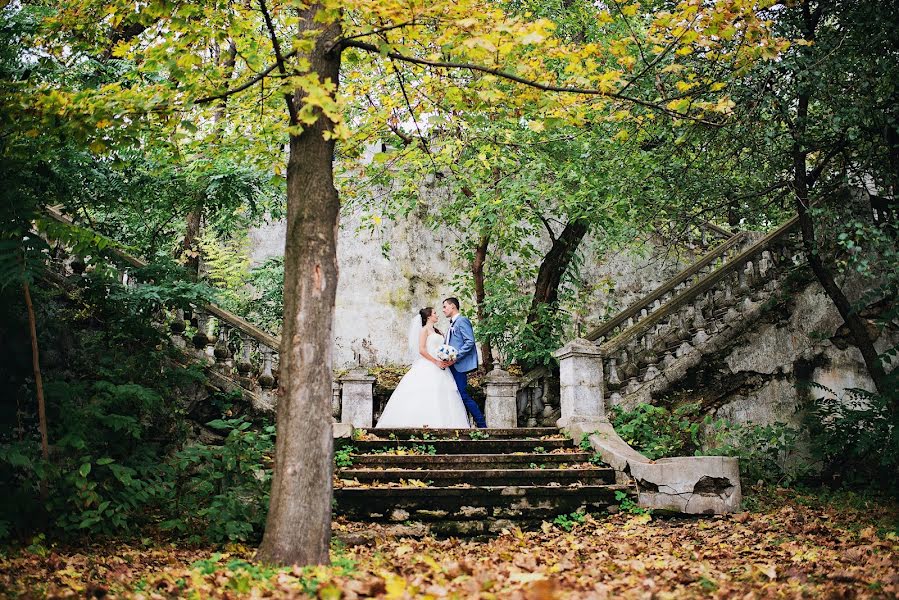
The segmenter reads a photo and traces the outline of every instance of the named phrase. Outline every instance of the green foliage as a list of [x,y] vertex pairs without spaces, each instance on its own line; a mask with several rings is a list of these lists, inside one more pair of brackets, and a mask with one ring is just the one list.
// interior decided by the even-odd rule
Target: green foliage
[[247,278],[246,289],[241,303],[237,309],[238,313],[254,324],[265,330],[276,334],[280,332],[283,314],[284,266],[284,256],[276,256],[268,259],[257,267],[251,269]]
[[[313,567],[306,567],[298,571],[291,567],[279,567],[251,562],[240,558],[231,558],[225,561],[225,554],[213,553],[210,557],[193,563],[191,567],[202,575],[219,574],[220,580],[216,580],[225,589],[240,595],[249,594],[256,590],[277,590],[274,583],[294,582],[305,594],[314,595],[318,592],[324,577],[320,569]],[[349,578],[356,572],[356,566],[354,561],[341,552],[332,552],[330,574]]]
[[700,406],[695,403],[686,404],[671,410],[664,407],[641,403],[632,411],[625,411],[619,407],[612,407],[612,421],[616,431],[625,441],[651,459],[685,454],[692,455],[700,445],[700,420],[698,416]]
[[356,452],[356,448],[350,444],[342,447],[335,449],[335,465],[339,468],[347,468],[353,466],[353,460],[352,455]]
[[899,419],[896,414],[898,373],[894,372],[887,377],[891,393],[878,394],[859,389],[848,390],[843,397],[839,397],[830,390],[822,388],[827,393],[808,402],[804,421],[809,433],[811,454],[820,466],[825,480],[832,483],[860,488],[881,489],[895,494],[899,492]]
[[435,446],[428,444],[429,445],[421,444],[416,444],[411,447],[412,452],[416,454],[426,455],[430,455],[432,456],[437,454]]
[[630,497],[627,493],[619,490],[615,492],[615,498],[619,505],[619,509],[623,512],[636,515],[647,514],[651,514],[651,509],[648,509],[640,507]]
[[706,419],[707,434],[705,454],[739,457],[741,478],[745,483],[754,483],[758,481],[774,484],[792,484],[809,473],[807,462],[798,454],[798,445],[800,438],[800,431],[796,428],[780,422],[764,425],[751,423],[734,424],[721,420],[714,421]]
[[158,478],[157,499],[171,508],[167,511],[171,517],[161,524],[162,528],[188,535],[197,541],[204,539],[215,542],[259,540],[261,536],[267,514],[271,477],[270,459],[274,446],[275,427],[269,424],[257,429],[244,417],[224,420],[218,419],[210,422],[206,425],[226,435],[223,445],[188,444],[160,467]]
[[769,482],[790,483],[807,474],[808,469],[797,453],[800,434],[797,429],[782,423],[763,425],[750,423],[734,424],[723,419],[713,420],[710,416],[702,417],[699,403],[688,403],[671,410],[665,407],[641,404],[632,411],[625,411],[619,407],[612,407],[612,421],[616,431],[627,443],[651,459],[675,456],[706,455],[736,456],[740,459],[741,478],[747,482],[765,481]]
[[586,518],[586,513],[581,511],[578,511],[567,514],[558,515],[553,521],[554,524],[566,531],[570,531],[577,525],[583,522]]
[[477,429],[472,429],[468,434],[471,440],[483,440],[490,438],[489,433],[484,432]]

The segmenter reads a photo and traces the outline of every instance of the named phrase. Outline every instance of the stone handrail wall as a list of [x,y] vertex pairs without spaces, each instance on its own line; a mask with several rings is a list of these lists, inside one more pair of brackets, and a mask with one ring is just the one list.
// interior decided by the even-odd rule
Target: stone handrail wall
[[[611,403],[620,402],[622,392],[630,392],[657,376],[662,369],[719,330],[725,317],[732,318],[740,314],[734,305],[737,299],[750,303],[760,298],[758,290],[772,285],[779,267],[793,258],[786,239],[799,222],[796,216],[762,237],[746,232],[735,234],[663,284],[587,334],[584,338],[598,345],[603,358],[606,390],[612,392]],[[551,424],[558,402],[549,391],[550,369],[539,367],[525,374],[521,380],[518,403],[520,425]]]
[[610,401],[614,404],[655,378],[678,359],[692,352],[730,323],[738,320],[773,290],[783,269],[796,263],[796,256],[788,238],[796,228],[799,219],[795,217],[733,256],[723,264],[703,275],[665,302],[654,305],[652,311],[641,313],[641,318],[598,346],[603,357],[606,390],[611,392]]
[[[759,272],[763,252],[767,252],[769,247],[790,232],[798,222],[798,217],[794,217],[776,229],[741,251],[736,244],[745,239],[741,233],[733,237],[720,254],[714,251],[689,268],[684,270],[657,290],[624,311],[629,314],[624,320],[618,315],[613,319],[618,327],[623,321],[628,320],[628,327],[611,336],[588,335],[587,339],[598,342],[605,352],[615,351],[650,327],[667,318],[679,309],[692,302],[730,277],[736,277],[740,292],[749,284],[743,278],[752,277],[757,281],[769,274]],[[751,274],[741,270],[749,262],[754,270]],[[631,308],[640,304],[641,312],[638,316]],[[590,334],[604,331],[609,332],[612,328],[599,328]],[[774,257],[768,256],[765,261],[771,261]],[[712,265],[716,258],[722,259]]]
[[649,311],[653,306],[657,307],[672,297],[710,268],[716,268],[727,262],[728,258],[736,253],[738,246],[749,237],[746,233],[738,233],[716,248],[705,255],[697,262],[684,269],[661,286],[649,294],[641,298],[598,327],[592,330],[584,338],[593,341],[605,339],[627,322],[632,324],[634,318],[639,318],[641,311]]
[[[280,338],[267,333],[238,316],[214,304],[193,307],[188,313],[181,309],[153,316],[160,326],[168,326],[173,342],[189,356],[206,364],[211,380],[219,388],[240,390],[258,411],[272,412],[275,405]],[[111,246],[103,251],[124,265],[119,271],[119,278],[124,285],[139,285],[130,269],[145,268],[149,263]],[[72,219],[56,208],[48,207],[45,212],[50,218],[67,225],[76,225]],[[84,268],[78,256],[65,267],[75,275],[80,275]],[[339,397],[335,403],[339,412]]]

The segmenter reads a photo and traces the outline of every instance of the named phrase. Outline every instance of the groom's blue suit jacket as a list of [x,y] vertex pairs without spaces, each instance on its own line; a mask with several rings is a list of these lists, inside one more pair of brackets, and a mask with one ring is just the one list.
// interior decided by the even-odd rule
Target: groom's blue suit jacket
[[478,366],[478,356],[474,336],[473,328],[470,320],[466,317],[459,315],[451,327],[448,337],[447,343],[457,349],[458,355],[456,362],[454,366],[457,371],[463,373],[475,370]]

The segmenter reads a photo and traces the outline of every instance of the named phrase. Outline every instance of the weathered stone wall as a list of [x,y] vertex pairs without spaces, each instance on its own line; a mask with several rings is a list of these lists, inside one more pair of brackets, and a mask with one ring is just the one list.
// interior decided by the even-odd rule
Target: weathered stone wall
[[[780,301],[768,309],[762,317],[733,339],[718,353],[706,357],[701,364],[689,370],[681,382],[668,388],[655,402],[686,400],[700,400],[712,416],[739,423],[771,424],[778,422],[799,426],[802,416],[798,411],[799,406],[813,394],[817,397],[834,394],[845,398],[847,390],[855,388],[873,391],[874,387],[857,349],[849,343],[848,334],[837,311],[820,286],[807,275],[803,282],[783,291]],[[899,331],[885,331],[874,344],[880,353],[899,341]],[[847,290],[851,298],[859,298],[859,290],[850,285]]]
[[[361,214],[343,211],[338,238],[338,258],[340,278],[337,293],[334,328],[335,336],[335,367],[340,368],[355,364],[358,359],[365,365],[408,363],[406,334],[411,318],[422,306],[438,307],[444,297],[458,294],[453,285],[453,278],[469,269],[452,252],[453,232],[429,229],[416,215],[398,222],[385,221],[372,233],[360,230]],[[580,274],[590,287],[582,298],[583,328],[599,323],[600,319],[652,290],[674,274],[687,256],[676,256],[659,250],[659,245],[651,241],[637,242],[602,258],[596,257],[598,244],[588,239],[581,245],[586,261]],[[282,221],[250,231],[252,265],[256,266],[271,256],[283,254],[286,226]],[[473,314],[473,307],[463,298],[463,313]],[[435,202],[440,200],[440,189],[430,192]],[[447,326],[441,314],[440,328]],[[388,245],[390,251],[381,252]]]

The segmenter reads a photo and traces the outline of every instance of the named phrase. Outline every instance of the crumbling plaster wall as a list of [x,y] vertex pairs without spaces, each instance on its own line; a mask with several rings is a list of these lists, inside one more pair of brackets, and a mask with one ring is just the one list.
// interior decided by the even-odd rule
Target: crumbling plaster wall
[[[816,281],[807,281],[798,289],[784,294],[780,303],[772,307],[764,317],[735,338],[718,356],[708,357],[701,369],[702,375],[688,374],[690,391],[701,399],[714,416],[740,423],[770,424],[780,422],[799,426],[802,417],[798,410],[801,403],[812,395],[845,397],[847,390],[855,388],[871,391],[875,389],[858,350],[850,344],[841,317]],[[899,341],[897,331],[884,331],[876,340],[875,346],[881,353]],[[861,290],[856,286],[847,285],[850,298],[858,298]],[[679,390],[672,389],[668,392],[690,394],[683,387]],[[807,381],[816,384],[809,388]]]
[[[334,326],[335,342],[335,367],[345,367],[360,362],[364,365],[409,363],[406,334],[412,316],[423,306],[438,307],[443,298],[459,294],[453,284],[453,278],[466,272],[469,267],[453,253],[455,234],[448,230],[432,230],[424,225],[419,214],[394,222],[385,220],[373,231],[360,231],[363,215],[346,209],[342,212],[338,238],[338,262],[340,278],[338,285]],[[581,278],[591,286],[578,309],[583,314],[582,327],[588,328],[610,312],[619,309],[658,286],[694,257],[689,255],[677,256],[661,252],[654,240],[642,241],[599,258],[596,243],[588,238],[581,246],[585,260],[581,272]],[[251,263],[255,266],[272,256],[283,254],[286,226],[284,222],[277,222],[250,230]],[[432,202],[440,202],[442,191],[438,188],[428,191]],[[473,315],[475,309],[463,297],[463,314]],[[441,330],[447,325],[443,316],[439,313]]]

